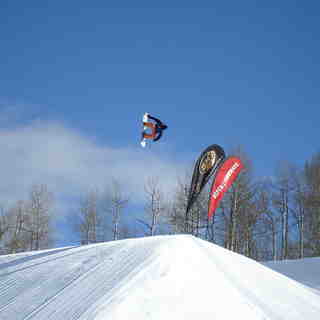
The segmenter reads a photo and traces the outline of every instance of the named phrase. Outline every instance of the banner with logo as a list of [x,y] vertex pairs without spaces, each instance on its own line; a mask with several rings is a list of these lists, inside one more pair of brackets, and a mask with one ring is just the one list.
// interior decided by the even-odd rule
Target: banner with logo
[[197,161],[194,168],[192,179],[190,187],[187,205],[186,214],[188,212],[202,190],[210,178],[215,172],[218,167],[222,162],[225,158],[225,153],[222,147],[215,144],[208,147],[202,152]]
[[208,215],[209,219],[212,217],[219,204],[225,193],[230,187],[242,169],[243,168],[243,164],[239,158],[235,157],[228,157],[222,164],[216,172],[216,174],[212,184],[210,195],[208,211]]

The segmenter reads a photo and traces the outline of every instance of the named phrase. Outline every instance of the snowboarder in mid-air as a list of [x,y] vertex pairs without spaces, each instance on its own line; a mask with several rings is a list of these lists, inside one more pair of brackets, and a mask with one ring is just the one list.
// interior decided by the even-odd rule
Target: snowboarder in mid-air
[[[163,133],[163,131],[168,127],[163,122],[147,113],[145,113],[143,117],[143,129],[141,145],[144,147],[146,146],[146,141],[147,139],[151,139],[154,141],[158,141],[161,137]],[[151,129],[151,133],[146,133],[147,129]],[[151,122],[148,120],[151,120],[155,122]]]

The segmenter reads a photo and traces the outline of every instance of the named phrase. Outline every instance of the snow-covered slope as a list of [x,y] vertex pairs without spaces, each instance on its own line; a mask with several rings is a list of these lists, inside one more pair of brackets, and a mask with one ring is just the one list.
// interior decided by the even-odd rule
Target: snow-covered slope
[[269,262],[263,263],[268,267],[287,276],[308,286],[317,290],[320,295],[320,258],[303,258],[305,259],[293,260],[288,260]]
[[80,319],[140,319],[200,319],[306,319],[320,319],[320,296],[301,284],[254,261],[194,237],[193,236],[162,236],[127,240],[77,247],[72,247],[0,257],[0,320],[53,319],[57,320]]

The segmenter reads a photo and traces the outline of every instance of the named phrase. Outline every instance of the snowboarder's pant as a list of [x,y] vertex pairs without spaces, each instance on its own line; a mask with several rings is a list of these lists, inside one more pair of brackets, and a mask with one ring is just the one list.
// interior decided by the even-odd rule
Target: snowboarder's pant
[[156,135],[157,131],[156,133],[156,125],[152,123],[148,122],[143,122],[144,127],[147,127],[151,129],[153,131],[150,133],[145,133],[144,131],[143,136],[143,137],[147,139],[154,139]]

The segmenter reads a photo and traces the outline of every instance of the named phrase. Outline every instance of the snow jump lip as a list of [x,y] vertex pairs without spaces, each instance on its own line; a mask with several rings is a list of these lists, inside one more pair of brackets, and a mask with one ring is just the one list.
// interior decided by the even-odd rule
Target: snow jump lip
[[320,309],[320,297],[301,284],[282,275],[250,259],[192,236],[182,235],[178,236],[162,236],[123,240],[58,250],[30,253],[25,259],[18,255],[0,257],[0,320],[41,319],[59,320],[64,319],[163,319],[167,318],[188,320],[200,315],[202,319],[232,319],[240,316],[245,319],[319,319]]

